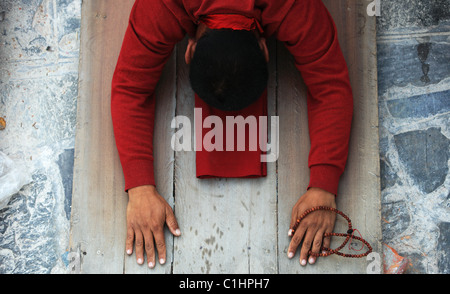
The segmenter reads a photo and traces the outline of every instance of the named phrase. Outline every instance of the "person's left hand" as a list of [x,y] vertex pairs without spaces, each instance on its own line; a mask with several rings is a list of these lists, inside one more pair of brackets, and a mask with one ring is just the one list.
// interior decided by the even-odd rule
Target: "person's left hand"
[[[315,253],[319,253],[323,242],[323,247],[330,248],[330,237],[323,237],[324,233],[329,233],[333,232],[336,216],[334,212],[318,210],[308,215],[300,222],[292,237],[292,229],[299,216],[308,209],[318,206],[324,206],[336,208],[335,195],[319,188],[311,188],[304,194],[303,194],[294,206],[292,210],[290,228],[288,235],[292,238],[288,250],[288,257],[292,258],[295,254],[300,243],[303,239],[300,255],[300,264],[304,266],[306,265],[308,257],[308,253],[310,250]],[[314,264],[317,258],[311,255],[309,258],[309,264]]]

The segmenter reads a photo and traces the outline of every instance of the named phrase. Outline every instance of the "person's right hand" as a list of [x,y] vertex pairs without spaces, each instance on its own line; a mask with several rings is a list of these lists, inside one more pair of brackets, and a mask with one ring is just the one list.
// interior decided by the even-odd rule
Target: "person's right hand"
[[146,253],[148,265],[152,269],[155,265],[155,244],[158,255],[160,264],[164,264],[166,260],[166,248],[164,236],[164,225],[166,223],[171,233],[179,237],[181,233],[172,209],[163,197],[159,194],[154,186],[147,185],[133,188],[128,190],[129,200],[127,208],[127,226],[126,249],[127,254],[131,255],[133,251],[133,244],[134,242],[136,253],[136,259],[138,264],[143,264],[144,260],[144,248]]

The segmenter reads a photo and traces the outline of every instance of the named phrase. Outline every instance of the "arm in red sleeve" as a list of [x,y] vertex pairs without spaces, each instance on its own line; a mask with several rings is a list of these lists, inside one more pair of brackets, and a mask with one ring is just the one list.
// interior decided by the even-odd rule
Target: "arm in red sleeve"
[[116,144],[121,162],[125,180],[125,191],[131,188],[143,185],[155,185],[153,165],[153,135],[155,107],[154,91],[166,62],[170,56],[176,43],[182,40],[185,34],[174,15],[165,7],[162,1],[148,0],[137,0],[132,9],[127,30],[123,42],[120,54],[112,80],[111,105],[111,112]]
[[336,195],[340,177],[344,171],[348,154],[348,148],[353,110],[353,97],[348,75],[348,69],[338,41],[336,28],[332,18],[322,1],[316,0],[301,0],[294,3],[276,33],[278,40],[282,41],[294,57],[296,67],[300,72],[308,89],[307,98],[309,132],[311,144],[308,164],[310,169],[310,180],[308,188],[313,187],[321,188]]

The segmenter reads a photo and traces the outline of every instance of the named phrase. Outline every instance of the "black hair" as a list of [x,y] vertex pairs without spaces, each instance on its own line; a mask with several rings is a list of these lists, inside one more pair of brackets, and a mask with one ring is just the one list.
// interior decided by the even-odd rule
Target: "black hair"
[[255,102],[262,94],[267,87],[268,75],[268,66],[255,34],[251,31],[241,30],[221,29],[208,31],[198,40],[194,55],[190,65],[190,80],[191,86],[195,93],[209,105],[218,109],[226,111],[234,111],[243,109]]

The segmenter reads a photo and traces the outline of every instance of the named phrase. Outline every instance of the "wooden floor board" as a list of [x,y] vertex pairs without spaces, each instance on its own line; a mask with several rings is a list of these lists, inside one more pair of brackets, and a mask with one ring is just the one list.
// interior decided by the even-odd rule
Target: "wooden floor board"
[[[280,155],[277,163],[268,163],[268,176],[260,179],[196,179],[195,174],[195,152],[174,152],[169,145],[174,131],[170,124],[175,115],[186,115],[193,122],[194,96],[189,84],[187,65],[183,62],[186,40],[179,44],[166,66],[157,91],[157,114],[155,126],[155,167],[158,190],[173,207],[183,235],[174,239],[166,229],[168,254],[167,263],[152,270],[136,264],[134,256],[127,256],[124,251],[125,239],[127,194],[123,191],[124,179],[114,141],[110,113],[110,90],[112,74],[116,63],[133,0],[94,0],[82,2],[80,78],[77,121],[70,249],[80,257],[81,266],[74,271],[85,273],[342,273],[365,273],[368,262],[364,259],[346,259],[336,256],[318,259],[317,265],[304,268],[298,264],[298,255],[290,261],[286,256],[289,239],[287,235],[292,207],[305,190],[309,180],[308,160],[309,142],[306,114],[306,89],[290,55],[281,43],[270,39],[269,116],[279,116]],[[339,32],[339,39],[350,70],[350,76],[355,98],[355,113],[347,169],[340,183],[338,206],[350,216],[354,225],[373,246],[375,252],[381,253],[381,241],[376,63],[375,18],[367,16],[364,5],[355,0],[325,0],[326,4],[334,18]],[[344,222],[338,220],[336,230],[344,229]]]
[[74,269],[86,273],[122,273],[124,266],[124,254],[125,248],[124,237],[126,232],[125,219],[125,211],[127,196],[123,190],[124,182],[120,164],[116,150],[109,108],[111,79],[120,49],[121,40],[126,28],[127,16],[123,11],[129,11],[133,1],[115,1],[115,6],[106,1],[84,1],[82,7],[81,37],[82,41],[80,56],[79,91],[77,106],[77,124],[75,153],[70,245],[72,251],[79,253],[81,266]]
[[[272,241],[276,234],[276,181],[275,164],[269,165],[269,176],[261,179],[195,179],[195,152],[177,152],[175,160],[175,196],[177,217],[184,237],[175,239],[174,264],[174,273],[276,273],[276,244]],[[184,61],[184,51],[186,47],[184,42],[178,48],[178,68],[177,115],[184,115],[194,122],[194,94],[189,86],[187,67]],[[272,90],[268,98],[272,105],[270,111],[274,111],[275,92]]]

